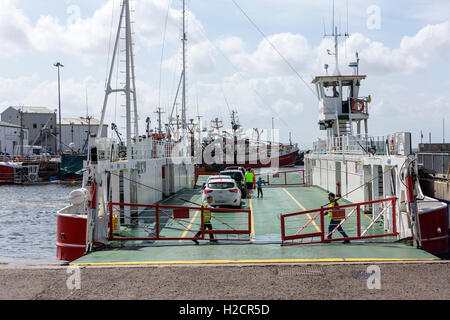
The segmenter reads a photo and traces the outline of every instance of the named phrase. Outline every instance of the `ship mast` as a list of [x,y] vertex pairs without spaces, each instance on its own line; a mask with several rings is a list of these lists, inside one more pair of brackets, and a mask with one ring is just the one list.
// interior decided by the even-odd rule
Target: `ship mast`
[[158,116],[158,135],[163,135],[162,126],[162,120],[161,115],[165,113],[166,112],[163,112],[161,107],[158,107],[156,112],[155,112]]
[[[138,127],[137,102],[134,65],[134,57],[131,30],[131,13],[129,0],[123,0],[119,23],[115,41],[114,49],[106,89],[99,128],[97,133],[97,137],[101,137],[108,102],[109,94],[122,92],[125,96],[126,104],[126,132],[127,154],[127,158],[131,160],[132,132],[134,128],[134,136],[139,136]],[[126,68],[125,73],[126,77],[125,82],[125,87],[120,89],[112,89],[111,84],[117,57],[121,31],[124,26],[125,30],[125,66]],[[132,102],[133,100],[134,126],[132,126],[132,118],[131,114]]]
[[[182,17],[183,21],[182,22],[182,70],[180,78],[171,111],[169,119],[169,129],[173,120],[173,115],[174,111],[178,104],[177,102],[178,100],[180,89],[182,94],[181,101],[182,108],[181,113],[181,121],[179,122],[178,110],[177,113],[177,129],[176,136],[183,138],[185,135],[187,129],[186,102],[186,45],[187,41],[186,24],[186,13],[185,0],[183,0]],[[175,128],[170,130],[175,131]]]
[[182,29],[183,35],[182,41],[183,59],[183,74],[182,72],[183,80],[182,102],[182,115],[181,117],[183,134],[187,127],[186,120],[186,65],[186,44],[187,40],[186,29],[186,17],[185,0],[183,0],[183,31]]
[[221,120],[218,120],[220,119],[216,117],[215,119],[211,121],[211,127],[216,130],[217,130],[217,133],[220,137],[220,130],[223,126],[223,124]]
[[348,31],[348,29],[346,33],[342,34],[338,32],[338,28],[335,24],[335,4],[334,0],[333,1],[333,12],[332,17],[333,15],[332,30],[332,34],[324,34],[324,37],[334,37],[335,47],[334,53],[329,50],[328,49],[328,54],[330,55],[334,55],[335,57],[335,70],[334,75],[339,76],[341,75],[339,68],[339,37],[345,37],[343,38],[349,37]]

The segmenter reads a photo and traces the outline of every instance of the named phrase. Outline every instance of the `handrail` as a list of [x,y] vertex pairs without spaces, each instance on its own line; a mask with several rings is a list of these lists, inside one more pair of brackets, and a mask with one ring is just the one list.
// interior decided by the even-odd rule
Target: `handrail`
[[[319,243],[346,240],[359,240],[386,237],[394,237],[398,235],[397,227],[396,206],[397,197],[374,200],[360,203],[350,204],[332,207],[333,210],[337,210],[353,208],[353,210],[344,217],[339,223],[334,226],[333,230],[326,232],[324,215],[331,209],[326,207],[294,213],[282,214],[280,216],[282,245],[293,245]],[[383,207],[381,211],[376,213],[376,216],[366,228],[362,232],[361,215],[361,207],[371,205],[380,204],[383,203],[388,203]],[[337,231],[356,212],[356,234],[351,235],[347,238],[331,239],[327,238]],[[367,231],[374,226],[377,221],[383,216],[385,216],[388,208],[390,216],[389,218],[392,222],[391,230],[384,233],[370,235],[366,235]],[[286,220],[293,217],[306,215],[310,218],[304,224],[296,227],[294,232],[287,234]],[[300,233],[316,220],[320,215],[320,230],[315,223],[317,232],[302,234]],[[314,239],[320,236],[320,240],[312,240],[304,242],[300,242],[286,243],[286,241],[302,240],[308,238]],[[309,215],[315,213],[314,218]]]
[[[301,169],[299,170],[295,170],[275,172],[261,173],[255,174],[255,176],[258,176],[267,177],[266,184],[270,186],[283,186],[281,185],[290,186],[295,186],[302,185],[300,186],[306,185],[305,178],[305,170]],[[288,184],[288,174],[297,174],[300,176],[300,180],[297,180],[293,182],[291,181],[290,180]],[[271,182],[270,177],[271,176],[274,178],[280,178],[280,174],[281,176],[285,175],[283,180],[282,178]],[[277,177],[274,176],[277,175]]]
[[[220,218],[212,215],[213,220],[218,221],[213,230],[206,230],[204,224],[204,207],[194,207],[171,205],[149,204],[123,203],[108,202],[109,212],[109,240],[149,240],[153,241],[162,240],[174,241],[187,240],[204,240],[205,235],[211,234],[222,235],[246,235],[251,236],[252,216],[251,210],[247,209],[210,208],[207,209],[211,212],[218,212],[226,214],[244,214],[244,217],[234,216],[229,217],[244,221],[245,228],[241,229],[236,228],[236,226],[231,226],[232,222],[225,222]],[[113,207],[148,208],[155,209],[154,215],[155,223],[154,232],[149,231],[148,227],[143,226],[136,222],[136,226],[151,236],[147,237],[122,237],[115,235],[113,227],[114,210],[118,210]],[[165,228],[161,228],[160,223],[164,218],[169,220],[172,219],[174,224],[181,226],[181,230],[185,233],[189,232],[194,233],[190,227],[196,217],[200,220],[201,230],[201,237],[184,237],[186,235],[165,237],[161,236],[161,231]],[[187,211],[186,217],[189,218],[189,211],[194,211],[198,213],[192,219],[189,225],[181,219],[171,215],[166,211],[171,209]],[[123,213],[119,211],[120,215],[131,220],[138,220],[139,218],[137,213],[127,216]],[[250,239],[225,239],[229,241],[247,241]],[[149,217],[141,217],[144,219]],[[226,228],[220,228],[221,226]]]

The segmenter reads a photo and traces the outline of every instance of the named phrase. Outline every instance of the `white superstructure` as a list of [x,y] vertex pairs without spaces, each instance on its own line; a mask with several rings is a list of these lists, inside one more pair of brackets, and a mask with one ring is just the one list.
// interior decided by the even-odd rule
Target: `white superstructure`
[[[86,251],[90,250],[94,243],[107,243],[110,232],[110,214],[108,204],[112,202],[128,204],[153,204],[185,188],[194,188],[194,167],[193,160],[188,153],[186,138],[175,141],[168,138],[156,139],[150,136],[139,136],[138,121],[132,38],[130,16],[130,5],[129,0],[123,0],[119,24],[101,118],[96,137],[90,139],[88,147],[88,159],[84,165],[83,183],[82,190],[88,195],[83,203],[75,203],[59,211],[58,215],[65,217],[84,217],[86,221]],[[120,141],[102,136],[102,130],[108,105],[108,97],[114,93],[121,93],[125,96],[126,104],[126,142],[125,147]],[[119,52],[118,47],[122,28],[125,32],[125,60],[126,65],[125,80],[125,87],[115,89],[111,88],[114,66],[117,62]],[[131,213],[133,207],[125,206],[123,213],[123,219],[121,223],[125,225],[133,225],[132,216],[136,214],[135,210]]]
[[[360,96],[360,87],[367,76],[359,74],[359,58],[357,54],[357,62],[349,64],[353,71],[350,75],[341,75],[337,65],[334,75],[317,76],[312,82],[315,86],[318,99],[319,119],[319,127],[326,132],[326,138],[315,142],[311,153],[305,156],[305,164],[307,183],[322,188],[354,203],[360,203],[393,197],[397,198],[396,207],[398,239],[413,238],[419,243],[430,240],[421,236],[423,230],[440,233],[440,228],[429,225],[421,226],[419,221],[423,221],[426,214],[445,208],[445,204],[424,196],[417,179],[417,161],[411,150],[411,133],[406,132],[389,134],[385,136],[375,137],[369,135],[369,116],[371,96]],[[392,207],[390,213],[384,215],[382,220],[386,231],[392,232]],[[371,206],[366,209],[368,213],[378,211]],[[337,48],[338,37],[335,38]]]

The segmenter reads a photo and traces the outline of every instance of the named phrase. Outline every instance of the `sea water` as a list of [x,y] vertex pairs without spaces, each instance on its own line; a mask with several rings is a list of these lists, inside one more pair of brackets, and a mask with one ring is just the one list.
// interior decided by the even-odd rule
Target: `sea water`
[[70,204],[68,200],[68,196],[71,191],[79,188],[75,186],[59,185],[52,185],[19,186],[11,185],[0,185],[0,264],[17,265],[61,264],[56,258],[56,215],[58,210]]

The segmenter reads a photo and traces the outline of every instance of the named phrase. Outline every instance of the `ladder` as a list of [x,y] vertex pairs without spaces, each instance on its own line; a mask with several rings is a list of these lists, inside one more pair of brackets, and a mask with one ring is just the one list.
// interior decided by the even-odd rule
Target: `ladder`
[[17,184],[21,184],[22,182],[22,173],[15,170],[14,171],[14,183]]

